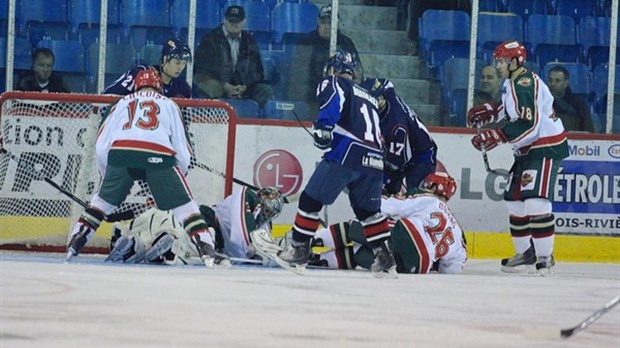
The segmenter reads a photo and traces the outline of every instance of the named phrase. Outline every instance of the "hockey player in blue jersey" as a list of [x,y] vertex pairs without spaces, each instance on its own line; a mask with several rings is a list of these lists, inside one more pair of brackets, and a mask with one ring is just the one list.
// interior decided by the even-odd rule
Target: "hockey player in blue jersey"
[[163,93],[166,97],[173,98],[191,98],[191,88],[183,78],[179,77],[185,68],[187,63],[192,60],[190,47],[183,40],[177,39],[171,39],[163,44],[160,65],[151,66],[147,65],[137,65],[118,78],[115,82],[104,90],[103,94],[108,94],[127,95],[134,92],[135,84],[135,78],[139,71],[152,68],[159,72],[163,85]]
[[[376,276],[396,276],[394,257],[387,243],[390,233],[386,217],[380,213],[383,170],[383,152],[381,146],[377,100],[364,89],[354,83],[353,78],[358,59],[355,54],[338,49],[328,61],[325,70],[327,75],[317,88],[318,115],[314,125],[313,137],[315,146],[324,151],[323,158],[314,172],[301,195],[292,231],[287,233],[283,247],[277,253],[276,262],[283,267],[301,273],[308,263],[311,240],[320,224],[319,213],[323,206],[332,204],[343,190],[347,187],[350,203],[356,218],[361,224],[369,247],[373,250],[374,258],[371,269]],[[277,249],[272,241],[260,241],[254,245],[261,251]]]
[[384,189],[388,195],[400,193],[404,178],[408,193],[418,188],[423,179],[436,170],[436,162],[437,146],[426,127],[416,114],[395,91],[394,85],[388,79],[367,79],[360,85],[369,91],[378,101],[379,108],[380,126],[385,148]]

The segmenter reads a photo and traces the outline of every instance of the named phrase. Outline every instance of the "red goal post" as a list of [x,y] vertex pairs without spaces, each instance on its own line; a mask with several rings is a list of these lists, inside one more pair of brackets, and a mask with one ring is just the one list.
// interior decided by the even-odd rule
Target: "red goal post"
[[[0,249],[27,249],[37,251],[61,251],[65,248],[68,231],[83,209],[80,205],[44,180],[46,177],[83,201],[88,202],[94,193],[100,179],[96,169],[95,146],[95,135],[103,113],[107,108],[118,100],[118,96],[21,92],[6,92],[0,96],[0,130],[4,142],[2,147],[9,152],[0,154]],[[223,101],[192,99],[174,99],[183,112],[196,159],[187,177],[192,193],[199,204],[211,205],[220,201],[232,192],[236,122],[235,110]],[[135,184],[125,202],[118,210],[132,209],[137,213],[143,212],[149,192],[147,187]],[[98,232],[95,239],[88,244],[89,248],[101,251],[107,247],[112,225],[105,223]]]

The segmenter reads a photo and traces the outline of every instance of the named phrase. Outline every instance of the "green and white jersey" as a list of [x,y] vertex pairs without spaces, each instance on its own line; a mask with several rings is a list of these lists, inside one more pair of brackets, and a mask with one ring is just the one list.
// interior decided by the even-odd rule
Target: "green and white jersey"
[[567,136],[561,120],[555,116],[555,112],[553,108],[553,97],[548,87],[537,74],[524,70],[515,80],[507,79],[503,83],[502,104],[499,113],[499,120],[507,121],[502,128],[514,150],[516,157],[525,156],[530,158],[541,157],[560,159],[568,157],[568,151]]

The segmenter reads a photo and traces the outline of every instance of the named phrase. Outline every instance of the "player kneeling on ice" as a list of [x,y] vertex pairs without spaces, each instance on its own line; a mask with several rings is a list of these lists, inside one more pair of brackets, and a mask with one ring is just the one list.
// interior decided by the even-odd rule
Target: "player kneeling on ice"
[[192,198],[185,176],[188,171],[192,150],[184,125],[180,109],[175,102],[161,94],[162,82],[157,71],[148,69],[138,72],[135,81],[135,92],[120,99],[105,116],[97,134],[96,145],[97,166],[100,174],[103,179],[97,192],[72,229],[67,247],[67,261],[78,255],[86,244],[94,235],[104,217],[112,212],[124,200],[135,180],[143,180],[148,183],[157,206],[163,210],[171,210],[195,245],[202,260],[207,267],[213,267],[215,260],[214,242],[197,204]]
[[[396,222],[391,231],[390,243],[396,263],[397,273],[410,273],[421,274],[436,271],[440,273],[460,273],[467,259],[466,242],[463,232],[456,218],[445,204],[456,191],[456,183],[452,177],[445,173],[431,173],[421,182],[419,191],[407,197],[403,196],[382,197],[382,212]],[[333,225],[317,232],[313,245],[330,248],[326,252],[312,255],[310,265],[342,269],[353,269],[357,266],[368,269],[372,263],[373,257],[372,249],[368,247],[361,232],[361,224],[356,220]]]
[[[266,266],[270,261],[257,255],[252,243],[252,231],[261,231],[261,233],[271,233],[271,221],[281,213],[283,206],[283,196],[277,189],[269,187],[261,189],[256,192],[248,188],[244,187],[236,191],[221,202],[211,207],[201,205],[200,210],[215,241],[216,251],[215,264],[230,265],[229,258],[237,262],[262,261]],[[107,260],[115,262],[150,262],[170,264],[194,264],[199,255],[179,223],[170,212],[152,208],[132,221],[129,225],[123,226],[118,225],[115,232],[122,235],[116,242]]]

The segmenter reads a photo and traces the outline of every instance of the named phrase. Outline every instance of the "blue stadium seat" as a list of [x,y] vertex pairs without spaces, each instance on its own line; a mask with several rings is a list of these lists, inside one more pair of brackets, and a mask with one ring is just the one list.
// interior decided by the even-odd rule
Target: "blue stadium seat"
[[279,99],[284,99],[285,95],[285,81],[287,81],[286,77],[288,73],[288,68],[290,64],[286,61],[288,57],[284,51],[260,50],[264,73],[264,82],[270,84],[274,92],[274,98]]
[[170,5],[168,0],[134,0],[132,1],[122,1],[119,13],[120,22],[124,25],[124,42],[130,42],[137,48],[144,46],[147,42],[162,43],[173,35],[170,23]]
[[[588,65],[592,68],[594,68],[601,64],[607,64],[609,61],[609,46],[590,46],[587,58]],[[616,57],[620,57],[620,47],[616,47]]]
[[469,58],[469,41],[443,40],[436,40],[431,43],[430,50],[430,57],[427,65],[426,78],[435,78],[442,75],[442,66],[446,60],[453,57],[464,58]]
[[[222,21],[222,11],[220,3],[216,0],[200,0],[196,2],[196,16],[195,21],[196,28],[207,29],[211,29],[217,27]],[[189,24],[189,0],[174,0],[171,6],[171,24],[177,36],[182,36],[182,30],[187,31]],[[197,34],[197,39],[200,39]],[[186,39],[187,35],[183,38]]]
[[155,65],[159,64],[161,57],[162,45],[152,44],[147,44],[140,48],[138,55],[138,62],[142,64],[149,65]]
[[532,14],[525,24],[525,40],[528,44],[529,51],[533,54],[535,53],[539,44],[572,45],[576,45],[576,26],[574,20],[568,16],[534,14]]
[[[70,30],[70,38],[79,40],[85,47],[89,47],[92,43],[99,40],[100,22],[100,16],[101,0],[81,0],[79,1],[71,1],[69,12]],[[118,1],[108,1],[107,27],[106,42],[120,42],[121,32],[119,22],[119,5]]]
[[479,11],[482,12],[497,12],[499,9],[499,1],[497,0],[479,0]]
[[[604,114],[606,111],[606,103],[608,84],[608,64],[600,64],[594,68],[592,79],[592,90],[595,96],[595,111]],[[620,65],[616,65],[614,90],[616,94],[620,93]]]
[[85,51],[84,47],[80,42],[76,41],[46,40],[42,40],[38,43],[38,47],[42,47],[50,49],[54,53],[55,57],[54,70],[62,72],[74,72],[85,73]]
[[14,69],[21,70],[27,70],[31,68],[32,59],[31,54],[33,49],[31,44],[29,40],[25,39],[15,38],[14,43]]
[[286,37],[290,36],[293,40],[301,34],[307,33],[316,29],[319,10],[318,6],[312,3],[297,3],[283,2],[276,5],[272,11],[272,16],[271,27],[273,34],[273,43],[279,44],[286,43]]
[[453,41],[458,40],[469,41],[471,28],[469,15],[463,11],[437,10],[426,10],[420,19],[420,46],[422,50],[422,55],[427,61],[430,57],[431,45],[434,41],[445,40]]
[[300,101],[271,100],[270,100],[265,103],[263,114],[264,113],[265,118],[272,119],[293,120],[297,120],[294,113],[302,120],[306,120],[313,117],[310,113],[310,107],[306,102]]
[[532,14],[548,14],[548,6],[547,1],[541,0],[508,0],[508,4],[507,8],[508,12],[511,12],[522,17],[525,22]]
[[237,5],[243,7],[246,13],[246,18],[245,29],[252,33],[260,49],[268,49],[272,37],[271,26],[271,9],[267,3],[261,1],[249,0],[228,0],[223,8],[227,8],[228,6]]
[[499,13],[501,14],[480,14],[478,18],[478,34],[477,38],[478,42],[478,56],[482,57],[484,50],[493,50],[501,43],[507,40],[516,40],[522,42],[524,37],[523,30],[523,22],[521,17],[513,14]]
[[587,16],[582,18],[579,22],[577,36],[577,42],[582,46],[583,52],[583,56],[588,56],[590,52],[590,48],[594,46],[609,46],[611,26],[611,18],[607,17],[597,17]]
[[236,113],[237,117],[244,118],[261,118],[261,111],[258,105],[254,100],[250,99],[221,99],[230,104],[234,109]]
[[87,89],[89,78],[86,73],[66,72],[62,73],[63,80],[69,89],[70,93],[87,93]]
[[[106,48],[105,81],[104,85],[108,86],[119,77],[135,65],[137,58],[137,53],[133,45],[125,43],[107,43]],[[99,53],[99,43],[93,43],[87,50],[87,71],[90,79],[94,81],[97,74]],[[92,92],[92,87],[88,89]]]
[[552,68],[557,67],[564,67],[569,73],[569,85],[573,93],[580,94],[588,94],[588,95],[592,92],[591,87],[591,76],[589,68],[587,65],[580,63],[549,63],[544,66],[543,77],[545,81],[549,81],[549,73]]
[[594,16],[596,13],[596,0],[556,0],[556,15],[564,15],[571,16],[577,23],[585,16]]
[[[469,81],[469,58],[450,58],[445,61],[442,69],[443,73],[441,81],[443,105],[446,105],[450,116],[446,121],[448,125],[464,125],[467,100],[467,93]],[[486,63],[482,60],[476,60],[475,73],[476,79],[478,79],[482,69]],[[474,84],[477,86],[477,82]]]
[[544,67],[547,63],[552,62],[574,62],[576,63],[580,61],[581,49],[579,45],[565,45],[543,44],[539,44],[536,49],[535,60],[539,65]]
[[0,69],[2,69],[6,68],[6,38],[2,37],[0,37]]
[[537,63],[530,60],[527,60],[524,66],[525,66],[526,69],[540,75],[540,65]]

